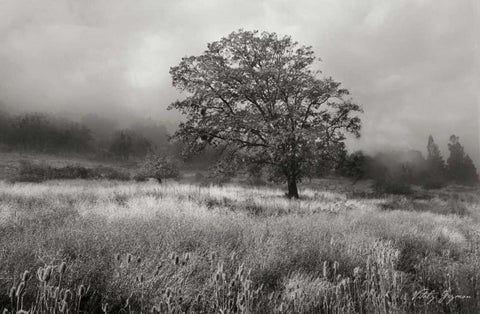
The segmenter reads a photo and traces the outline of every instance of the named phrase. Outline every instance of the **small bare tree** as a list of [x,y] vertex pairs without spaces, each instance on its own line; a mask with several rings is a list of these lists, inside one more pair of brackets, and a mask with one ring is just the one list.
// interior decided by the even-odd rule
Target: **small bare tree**
[[173,159],[166,156],[150,153],[145,159],[141,167],[140,173],[138,174],[137,179],[155,178],[160,184],[166,179],[171,178],[177,178],[179,175],[179,171],[177,163]]

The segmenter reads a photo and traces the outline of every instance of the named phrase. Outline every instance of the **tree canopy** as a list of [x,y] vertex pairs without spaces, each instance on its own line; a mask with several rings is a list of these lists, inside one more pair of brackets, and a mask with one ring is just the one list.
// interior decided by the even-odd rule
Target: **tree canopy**
[[448,173],[451,180],[456,183],[461,184],[472,185],[477,184],[479,180],[477,172],[472,160],[469,155],[465,154],[464,149],[459,140],[459,136],[451,135],[450,138],[450,142],[448,146],[450,152],[450,156],[447,160]]
[[287,35],[282,37],[274,33],[240,30],[210,44],[202,55],[182,58],[180,64],[170,69],[174,87],[189,94],[185,99],[174,102],[170,106],[186,115],[186,121],[181,124],[175,136],[187,143],[187,153],[195,153],[210,145],[224,147],[224,165],[260,164],[271,168],[288,182],[289,197],[298,197],[297,182],[311,170],[320,158],[329,158],[342,147],[346,132],[359,137],[360,119],[356,114],[362,109],[348,98],[348,90],[341,88],[339,83],[329,77],[320,77],[320,71],[312,69],[317,60],[311,47],[300,45]]

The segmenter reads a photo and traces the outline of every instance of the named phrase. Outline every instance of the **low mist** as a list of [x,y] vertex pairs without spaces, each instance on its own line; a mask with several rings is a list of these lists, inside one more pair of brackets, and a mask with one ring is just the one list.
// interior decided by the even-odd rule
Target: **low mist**
[[321,2],[305,0],[301,3],[251,1],[235,2],[227,1],[187,2],[142,0],[134,4],[127,1],[86,2],[66,1],[61,4],[52,1],[30,2],[7,0],[0,5],[0,101],[5,111],[14,114],[40,112],[81,123],[90,115],[99,116],[98,132],[102,133],[102,119],[109,119],[103,127],[111,129],[129,128],[146,118],[162,125],[172,134],[181,118],[180,113],[166,109],[171,102],[184,96],[171,87],[169,68],[178,64],[182,57],[201,53],[209,42],[216,40],[239,28],[265,30],[290,35],[302,44],[311,45],[322,61],[320,68],[325,76],[332,76],[350,90],[352,98],[363,107],[361,138],[348,140],[349,151],[363,150],[371,154],[395,150],[418,150],[424,152],[427,138],[431,134],[437,141],[444,156],[448,153],[447,142],[451,134],[458,135],[468,154],[480,167],[480,116],[476,91],[479,81],[474,72],[475,56],[475,5],[473,1],[400,1],[392,2],[362,1]]

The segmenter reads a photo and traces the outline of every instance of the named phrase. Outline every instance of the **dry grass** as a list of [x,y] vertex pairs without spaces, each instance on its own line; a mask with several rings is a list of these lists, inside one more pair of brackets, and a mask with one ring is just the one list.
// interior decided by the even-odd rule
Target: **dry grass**
[[[213,313],[477,313],[480,309],[478,297],[480,273],[480,227],[478,223],[479,201],[475,191],[444,189],[427,201],[398,197],[359,199],[338,188],[341,192],[311,189],[304,190],[302,200],[283,199],[283,191],[272,188],[249,188],[237,186],[207,187],[173,183],[165,184],[73,180],[69,181],[52,181],[40,184],[0,184],[0,309],[34,309],[34,313],[60,313],[62,305],[72,313],[135,313],[146,312],[179,313],[184,312]],[[20,287],[25,269],[32,274],[20,296],[9,297],[10,287]],[[37,275],[38,268],[55,270],[47,282]],[[60,281],[59,267],[63,262],[67,267]],[[63,303],[67,289],[71,293]]]

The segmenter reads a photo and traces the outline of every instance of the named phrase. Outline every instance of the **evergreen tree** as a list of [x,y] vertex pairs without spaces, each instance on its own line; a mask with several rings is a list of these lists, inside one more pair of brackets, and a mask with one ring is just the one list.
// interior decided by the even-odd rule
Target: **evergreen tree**
[[426,188],[439,188],[443,187],[446,183],[446,166],[437,144],[434,141],[432,136],[430,135],[428,139],[427,150],[426,168],[424,177],[422,179],[422,185]]
[[443,175],[445,170],[445,164],[442,156],[441,155],[438,145],[434,142],[433,137],[430,135],[428,139],[427,150],[428,153],[427,158],[427,163],[430,171],[432,171],[436,173],[436,174]]
[[459,143],[459,137],[451,134],[450,138],[450,142],[448,145],[450,152],[450,156],[447,161],[448,173],[450,180],[458,184],[463,184],[472,185],[478,182],[479,178],[475,167],[470,157],[465,154],[463,146]]
[[469,185],[474,185],[478,183],[479,182],[479,178],[476,167],[475,166],[472,160],[468,154],[465,157],[464,161],[465,175],[465,183]]

